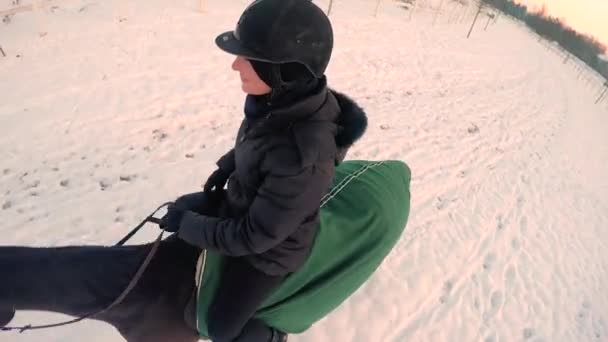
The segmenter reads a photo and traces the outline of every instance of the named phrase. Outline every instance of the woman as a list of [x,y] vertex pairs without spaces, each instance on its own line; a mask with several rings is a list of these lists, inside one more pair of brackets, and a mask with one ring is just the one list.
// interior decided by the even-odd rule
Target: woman
[[342,161],[348,149],[365,131],[367,120],[364,111],[347,97],[328,89],[324,73],[329,62],[333,46],[332,27],[326,15],[309,0],[257,0],[244,11],[235,30],[217,36],[216,43],[221,49],[236,56],[231,68],[240,74],[242,90],[247,94],[244,107],[245,117],[239,130],[235,146],[217,162],[218,168],[208,179],[204,192],[181,196],[168,210],[163,226],[187,242],[203,249],[214,250],[227,256],[220,287],[209,311],[208,330],[212,341],[286,341],[286,335],[253,318],[257,309],[288,275],[304,263],[310,252],[318,225],[320,200],[330,188],[337,164]]

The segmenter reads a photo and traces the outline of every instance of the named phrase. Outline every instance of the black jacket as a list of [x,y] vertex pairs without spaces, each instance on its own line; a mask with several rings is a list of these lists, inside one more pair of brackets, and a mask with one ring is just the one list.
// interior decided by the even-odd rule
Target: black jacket
[[329,89],[324,84],[312,95],[288,106],[273,110],[263,117],[255,120],[244,119],[238,133],[235,147],[218,161],[218,167],[231,174],[217,217],[201,215],[193,212],[186,212],[181,222],[179,234],[181,238],[202,248],[218,251],[225,255],[243,257],[255,267],[270,275],[284,275],[294,271],[303,264],[310,252],[319,222],[320,199],[328,192],[333,180],[336,165],[343,160],[349,147],[364,134],[367,124],[366,114],[358,105],[345,96]]

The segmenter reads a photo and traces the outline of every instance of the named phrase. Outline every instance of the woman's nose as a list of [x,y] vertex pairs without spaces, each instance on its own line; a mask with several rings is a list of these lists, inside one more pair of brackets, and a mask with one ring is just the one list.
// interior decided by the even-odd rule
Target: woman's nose
[[232,69],[235,71],[239,71],[240,57],[241,59],[240,55],[239,57],[236,57],[232,64]]

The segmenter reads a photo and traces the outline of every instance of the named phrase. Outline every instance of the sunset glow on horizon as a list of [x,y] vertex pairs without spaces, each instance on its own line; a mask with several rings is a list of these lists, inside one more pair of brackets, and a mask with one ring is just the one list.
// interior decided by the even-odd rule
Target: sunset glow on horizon
[[517,2],[526,4],[530,10],[541,8],[544,3],[549,14],[555,17],[563,18],[567,24],[582,33],[586,33],[595,37],[608,47],[608,1],[604,0],[514,0]]

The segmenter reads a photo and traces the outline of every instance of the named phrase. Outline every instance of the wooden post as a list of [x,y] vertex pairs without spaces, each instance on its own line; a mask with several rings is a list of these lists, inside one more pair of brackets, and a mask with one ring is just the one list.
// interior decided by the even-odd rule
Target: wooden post
[[374,13],[374,17],[377,17],[378,12],[380,5],[381,0],[377,0],[377,1]]
[[434,26],[436,22],[438,16],[442,9],[443,4],[444,0],[441,0],[439,6],[436,10],[432,25]]
[[496,15],[494,19],[493,25],[494,23],[495,25],[497,21],[502,12],[499,10]]
[[6,57],[6,55],[4,51],[0,45],[0,53],[2,53],[2,56],[5,57]]
[[482,9],[482,5],[480,1],[480,3],[478,9],[471,26],[469,31],[467,35],[467,39],[469,38],[474,27],[478,17]]
[[461,23],[467,22],[466,21],[469,17],[469,7],[465,6],[464,5],[464,10],[462,18],[460,20]]
[[486,31],[491,21],[492,17],[489,13],[488,16],[488,20],[486,26],[484,27],[484,31]]
[[597,100],[596,99],[595,104],[599,104],[604,98],[606,94],[607,92],[608,94],[608,82],[607,80],[604,84],[604,88]]
[[408,20],[411,21],[413,14],[413,13],[415,10],[417,6],[417,0],[414,0],[411,7],[410,6],[409,12],[409,16]]
[[457,22],[462,23],[464,23],[467,17],[468,12],[468,8],[467,6],[463,6],[463,10],[460,14],[459,12],[459,18],[458,16]]
[[459,5],[459,3],[455,1],[454,0],[454,5],[452,9],[448,18],[448,24],[452,22],[454,16],[455,10]]

